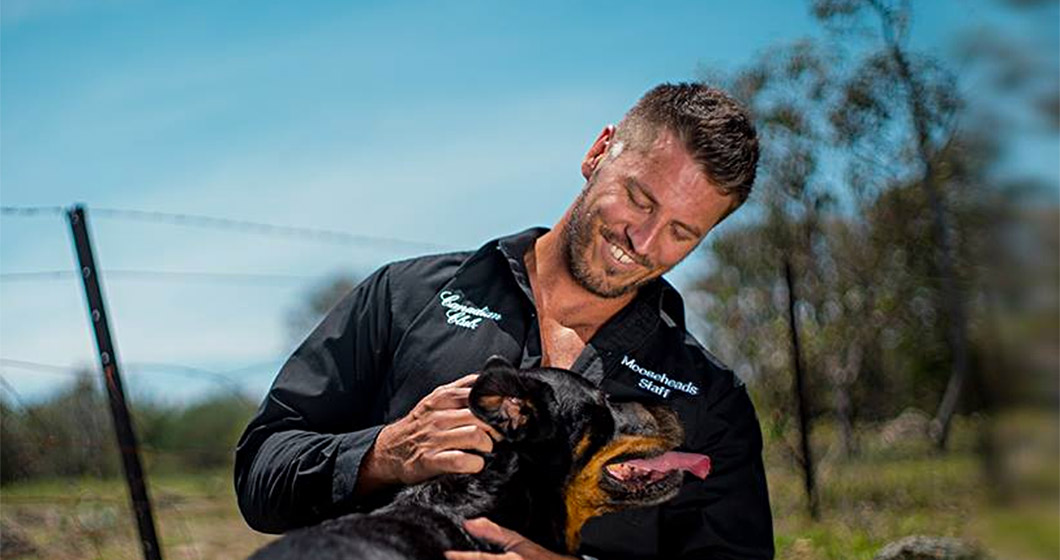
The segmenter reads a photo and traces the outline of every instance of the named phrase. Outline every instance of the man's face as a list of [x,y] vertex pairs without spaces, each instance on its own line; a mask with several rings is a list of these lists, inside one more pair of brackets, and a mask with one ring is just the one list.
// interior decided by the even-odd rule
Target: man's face
[[677,137],[667,130],[660,131],[650,149],[643,153],[627,148],[615,157],[607,157],[607,151],[613,139],[613,129],[609,127],[597,139],[582,165],[582,170],[588,181],[575,203],[562,232],[570,272],[582,287],[601,297],[619,297],[664,274],[686,257],[735,204],[735,197],[721,194],[711,183]]

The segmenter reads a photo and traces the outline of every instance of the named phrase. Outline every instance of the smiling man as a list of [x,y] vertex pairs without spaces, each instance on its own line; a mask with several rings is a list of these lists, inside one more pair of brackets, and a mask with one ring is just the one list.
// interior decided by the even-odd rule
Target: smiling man
[[[760,428],[743,384],[686,331],[681,297],[661,276],[690,254],[713,227],[747,200],[759,155],[756,135],[747,113],[721,91],[699,84],[666,84],[649,91],[617,125],[604,127],[580,165],[587,183],[553,230],[535,229],[491,241],[477,251],[425,257],[384,266],[343,299],[286,363],[237,448],[236,484],[240,507],[248,523],[259,530],[279,532],[385,502],[395,489],[441,474],[479,472],[498,435],[468,411],[467,395],[476,370],[495,353],[522,367],[548,366],[572,369],[617,399],[664,402],[677,413],[685,429],[685,449],[711,456],[714,471],[703,481],[688,476],[677,497],[665,505],[599,517],[585,525],[580,553],[595,558],[772,558],[771,520],[762,461]],[[506,547],[505,556],[451,551],[450,560],[560,558],[486,519],[468,523],[468,532]]]

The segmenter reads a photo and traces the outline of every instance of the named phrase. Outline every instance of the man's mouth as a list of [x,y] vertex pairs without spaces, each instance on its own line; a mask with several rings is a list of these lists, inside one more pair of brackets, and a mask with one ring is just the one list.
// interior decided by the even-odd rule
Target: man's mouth
[[606,245],[606,249],[615,262],[625,267],[629,267],[635,265],[646,268],[650,266],[641,258],[636,257],[617,240],[618,236],[605,229],[601,229],[601,235]]
[[627,265],[635,264],[636,262],[631,256],[618,246],[608,241],[608,250],[613,258],[620,263]]

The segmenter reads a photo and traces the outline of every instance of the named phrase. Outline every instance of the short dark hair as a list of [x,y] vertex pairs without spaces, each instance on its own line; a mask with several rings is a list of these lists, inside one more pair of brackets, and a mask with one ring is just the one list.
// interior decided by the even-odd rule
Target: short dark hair
[[701,83],[661,84],[647,92],[629,111],[617,127],[615,139],[626,147],[645,152],[654,142],[661,129],[670,130],[682,141],[687,151],[700,165],[709,179],[725,195],[736,195],[739,203],[743,203],[749,195],[754,181],[759,154],[757,134],[748,111],[735,100],[720,90]]

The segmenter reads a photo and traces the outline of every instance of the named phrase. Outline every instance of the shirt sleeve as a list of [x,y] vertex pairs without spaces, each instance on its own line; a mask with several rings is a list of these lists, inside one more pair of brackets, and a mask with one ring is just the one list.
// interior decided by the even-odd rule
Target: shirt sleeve
[[361,461],[382,428],[377,403],[390,363],[392,312],[388,269],[384,267],[363,281],[331,310],[321,323],[286,362],[237,445],[235,463],[235,485],[239,507],[248,525],[259,531],[277,533],[319,522],[358,507],[353,491]]
[[774,555],[772,521],[766,479],[762,459],[762,436],[752,403],[744,386],[734,386],[706,410],[701,424],[706,428],[695,443],[694,451],[706,454],[711,458],[712,470],[706,479],[685,485],[677,497],[662,507],[659,520],[660,548],[663,558],[732,560],[757,559],[772,559]]

